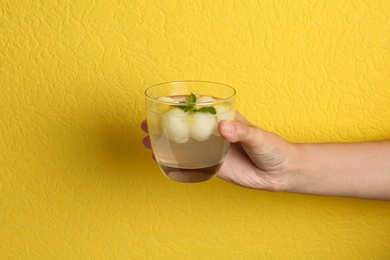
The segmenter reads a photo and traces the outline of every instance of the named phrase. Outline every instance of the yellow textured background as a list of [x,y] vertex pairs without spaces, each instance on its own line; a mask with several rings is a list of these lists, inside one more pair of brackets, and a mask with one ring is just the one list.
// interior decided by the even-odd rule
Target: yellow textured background
[[216,179],[207,183],[191,185],[177,184],[166,179],[150,159],[150,153],[142,148],[139,124],[144,117],[143,91],[147,86],[167,81],[189,79],[219,81],[237,88],[237,106],[251,121],[292,141],[309,142],[377,140],[390,138],[390,2],[375,0],[356,1],[336,0],[327,1],[277,0],[253,1],[108,0],[102,1],[0,0],[0,259],[390,259],[390,202],[263,192],[240,188]]

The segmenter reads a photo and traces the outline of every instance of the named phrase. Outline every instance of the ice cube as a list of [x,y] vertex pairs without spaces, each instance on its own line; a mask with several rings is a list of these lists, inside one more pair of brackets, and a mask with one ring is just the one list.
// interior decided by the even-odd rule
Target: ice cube
[[[233,120],[234,118],[233,112],[226,107],[222,105],[217,105],[213,107],[216,109],[217,115],[216,113],[217,121],[218,122],[219,122],[223,120]],[[214,132],[214,135],[219,136],[220,136],[217,126]]]
[[178,95],[173,97],[174,101],[174,102],[178,103],[188,101],[188,97],[183,95]]
[[[152,110],[156,112],[157,113],[161,113],[159,114],[165,113],[172,108],[170,104],[155,102],[154,104],[153,102]],[[160,101],[174,103],[176,102],[171,98],[169,97],[161,97],[156,100]]]
[[197,103],[203,103],[214,102],[215,100],[214,98],[207,96],[202,96],[198,98],[197,99]]
[[190,128],[190,136],[196,140],[199,141],[204,141],[206,140],[212,135],[216,128],[217,124],[216,118],[214,115],[207,113],[195,112],[192,117],[194,120]]
[[165,96],[163,97],[159,97],[157,100],[165,102],[168,102],[175,103],[175,100],[170,97]]
[[230,110],[226,107],[222,105],[217,105],[213,107],[216,109],[217,115],[216,113],[218,122],[224,120],[232,120],[233,118],[233,114],[231,110]]
[[182,110],[178,108],[174,108],[168,112],[163,116],[162,124],[162,128],[164,133],[168,138],[168,139],[177,143],[185,143],[188,141],[190,134],[190,124],[188,124],[188,114],[187,114]]

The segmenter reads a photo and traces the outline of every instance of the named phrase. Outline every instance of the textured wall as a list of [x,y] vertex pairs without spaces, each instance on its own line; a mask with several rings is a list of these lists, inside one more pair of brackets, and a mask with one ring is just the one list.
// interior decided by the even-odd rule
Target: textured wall
[[348,1],[344,0],[319,1],[286,0],[244,1],[164,1],[108,0],[102,1],[0,0],[0,259],[390,259],[390,202],[270,193],[239,188],[217,179],[202,184],[186,185],[171,182],[162,175],[140,143],[142,136],[138,123],[144,118],[143,90],[150,85],[170,80],[191,79],[218,81],[234,86],[238,92],[238,109],[255,123],[292,141],[307,142],[378,140],[390,138],[390,2],[373,0]]

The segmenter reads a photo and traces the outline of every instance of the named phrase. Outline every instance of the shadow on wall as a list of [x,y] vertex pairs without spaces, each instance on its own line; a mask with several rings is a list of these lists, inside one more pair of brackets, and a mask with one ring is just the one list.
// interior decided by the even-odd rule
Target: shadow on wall
[[[68,162],[74,170],[83,172],[89,175],[101,174],[113,176],[118,175],[123,176],[140,177],[142,173],[141,169],[151,164],[150,157],[150,153],[143,148],[141,143],[142,137],[146,135],[141,131],[139,125],[142,119],[143,111],[143,102],[130,104],[129,99],[126,95],[131,95],[128,93],[122,93],[110,89],[111,94],[106,91],[101,93],[94,93],[94,97],[86,101],[81,105],[79,104],[70,111],[74,119],[72,125],[69,125],[69,137],[67,151],[70,155]],[[134,96],[134,90],[132,100],[138,100]]]
[[132,122],[136,120],[132,120],[128,123],[120,122],[115,123],[113,122],[107,122],[101,125],[98,133],[99,137],[98,142],[101,142],[101,152],[104,158],[106,158],[107,162],[113,164],[125,164],[128,166],[135,165],[133,164],[139,162],[142,157],[143,151],[141,144],[141,140],[142,136],[141,131],[138,125],[134,122]]

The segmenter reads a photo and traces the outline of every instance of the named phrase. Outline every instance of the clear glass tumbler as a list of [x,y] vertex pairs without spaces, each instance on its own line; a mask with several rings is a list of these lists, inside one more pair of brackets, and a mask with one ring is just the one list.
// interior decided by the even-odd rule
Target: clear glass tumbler
[[201,81],[182,81],[176,82],[163,83],[148,88],[145,92],[146,106],[146,115],[152,147],[158,164],[165,176],[172,180],[180,182],[200,182],[209,180],[216,175],[222,164],[230,143],[220,136],[218,130],[218,121],[234,119],[235,109],[235,89],[227,85],[218,83]]

